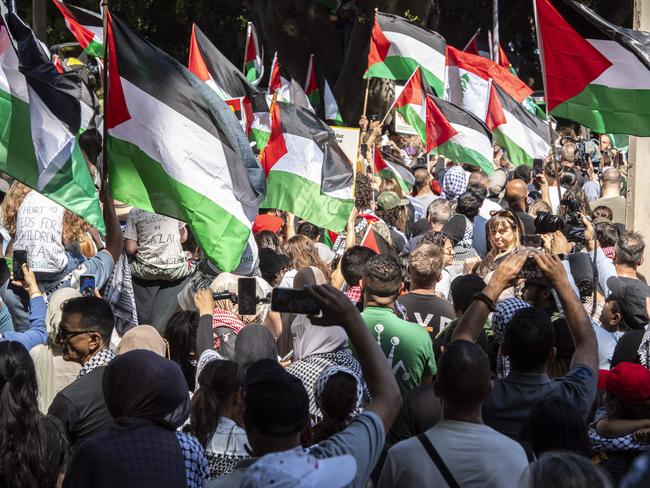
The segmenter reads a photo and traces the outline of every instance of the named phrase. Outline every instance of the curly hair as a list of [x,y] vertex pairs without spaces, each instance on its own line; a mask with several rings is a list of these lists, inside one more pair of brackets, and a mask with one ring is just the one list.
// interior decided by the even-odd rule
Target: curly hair
[[[4,225],[12,237],[15,237],[17,216],[19,209],[27,195],[32,189],[18,181],[14,181],[5,198],[2,207],[2,216]],[[76,241],[83,242],[86,238],[85,233],[89,226],[78,216],[66,210],[64,214],[63,223],[63,233],[62,238],[64,245]]]
[[299,234],[290,238],[286,245],[286,252],[291,261],[293,268],[297,270],[311,266],[319,268],[323,273],[328,282],[330,281],[330,271],[326,264],[319,257],[318,252],[313,243],[308,237]]
[[356,177],[355,200],[355,207],[359,210],[370,208],[373,196],[372,179],[368,176],[360,172]]
[[6,195],[2,207],[2,212],[3,224],[11,236],[15,236],[17,215],[18,211],[26,196],[32,189],[23,184],[18,181],[14,181]]

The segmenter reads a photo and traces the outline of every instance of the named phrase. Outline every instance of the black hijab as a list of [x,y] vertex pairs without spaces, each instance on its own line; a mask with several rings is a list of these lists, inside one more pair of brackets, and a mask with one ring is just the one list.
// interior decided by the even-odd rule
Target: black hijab
[[177,363],[163,358],[154,352],[146,350],[133,350],[117,357],[107,366],[103,378],[103,392],[109,412],[115,419],[125,417],[145,419],[170,429],[175,429],[182,425],[189,416],[191,403],[187,383],[181,370]]

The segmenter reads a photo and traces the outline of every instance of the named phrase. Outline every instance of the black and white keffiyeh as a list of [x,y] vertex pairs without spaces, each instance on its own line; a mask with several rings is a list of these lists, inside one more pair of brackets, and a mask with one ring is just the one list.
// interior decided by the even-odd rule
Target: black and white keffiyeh
[[98,367],[105,366],[111,361],[115,358],[114,352],[109,349],[105,349],[98,352],[87,361],[81,368],[78,374],[77,379],[83,376]]
[[518,298],[509,298],[498,303],[492,316],[491,322],[495,338],[499,345],[499,350],[497,356],[497,378],[503,378],[509,374],[510,368],[510,361],[502,352],[502,346],[505,340],[505,334],[507,326],[518,311],[532,307],[528,303]]
[[640,362],[644,366],[648,369],[650,369],[650,323],[645,328],[645,332],[643,336],[637,352]]
[[314,387],[314,400],[319,409],[322,409],[321,398],[326,385],[332,377],[340,373],[349,375],[356,381],[356,403],[355,407],[348,417],[348,421],[362,411],[364,403],[364,381],[360,376],[348,368],[341,366],[331,366],[322,372],[316,380]]

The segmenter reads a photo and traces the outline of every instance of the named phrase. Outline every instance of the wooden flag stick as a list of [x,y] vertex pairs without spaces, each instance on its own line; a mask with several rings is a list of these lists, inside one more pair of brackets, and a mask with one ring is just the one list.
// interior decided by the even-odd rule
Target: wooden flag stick
[[[553,130],[550,117],[549,117],[547,112],[547,120],[549,131],[549,143],[551,147],[551,157],[554,164],[553,165],[554,173],[554,177],[556,181],[558,196],[558,201],[561,202],[562,198],[560,180],[558,170],[558,165],[555,156],[554,145],[553,134]],[[551,208],[552,212],[555,210]]]
[[367,113],[367,105],[368,101],[369,91],[370,78],[368,78],[367,81],[365,91],[364,101],[363,108],[363,116],[366,117]]
[[102,139],[102,167],[101,169],[102,175],[101,189],[105,191],[108,184],[108,156],[107,145],[108,125],[107,121],[108,105],[108,93],[109,89],[108,80],[109,58],[108,45],[108,0],[102,0],[101,5],[102,9],[104,50],[103,55],[102,88],[102,106],[103,110]]

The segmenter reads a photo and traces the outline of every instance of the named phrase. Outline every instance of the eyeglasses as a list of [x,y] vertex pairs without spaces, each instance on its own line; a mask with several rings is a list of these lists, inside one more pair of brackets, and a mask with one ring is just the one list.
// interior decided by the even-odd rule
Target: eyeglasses
[[73,331],[73,332],[69,331],[59,328],[56,334],[55,339],[56,342],[66,342],[73,337],[84,334],[98,332],[94,330]]

